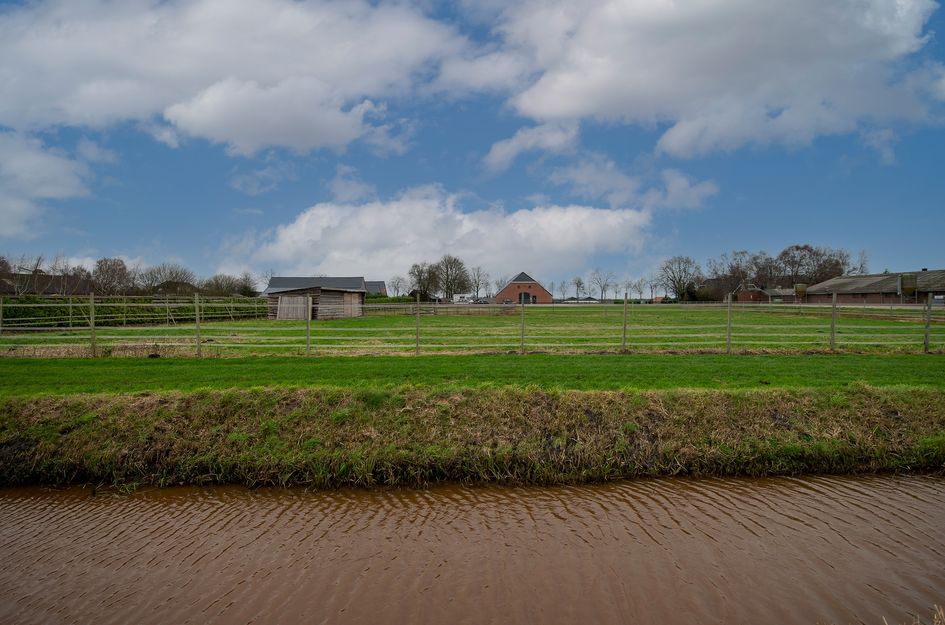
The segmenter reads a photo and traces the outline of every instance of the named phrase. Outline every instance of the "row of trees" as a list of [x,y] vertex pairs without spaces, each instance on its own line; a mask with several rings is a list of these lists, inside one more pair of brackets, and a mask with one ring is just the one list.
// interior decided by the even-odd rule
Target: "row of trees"
[[257,294],[255,277],[245,271],[240,277],[221,273],[205,279],[199,279],[194,272],[180,264],[168,263],[145,267],[136,265],[128,266],[124,260],[118,257],[97,259],[92,269],[79,265],[72,265],[62,256],[47,262],[42,256],[13,259],[0,255],[0,276],[7,277],[16,294],[52,291],[60,295],[69,295],[87,291],[90,287],[98,295],[143,295],[171,291],[175,292],[198,291],[206,295],[230,296],[235,295],[253,296]]
[[[418,291],[423,299],[441,296],[449,300],[458,294],[471,293],[475,298],[490,295],[490,276],[481,266],[468,268],[464,260],[446,253],[438,262],[419,262],[412,265],[406,278],[398,275],[392,277],[387,281],[388,292],[396,297],[409,290]],[[504,280],[497,288],[501,288],[508,280]]]
[[868,273],[868,259],[865,252],[861,252],[855,261],[847,250],[841,248],[817,247],[806,244],[789,245],[774,257],[765,251],[753,252],[742,250],[725,253],[708,261],[705,273],[695,260],[687,256],[675,256],[662,263],[654,279],[655,283],[680,301],[705,299],[718,300],[740,289],[755,288],[792,288],[798,284],[816,284],[841,275],[862,275]]

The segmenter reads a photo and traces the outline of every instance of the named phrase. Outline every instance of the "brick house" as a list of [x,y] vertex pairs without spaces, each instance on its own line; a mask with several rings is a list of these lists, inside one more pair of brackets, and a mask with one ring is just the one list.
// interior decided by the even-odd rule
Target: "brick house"
[[553,302],[553,295],[539,283],[527,274],[522,271],[495,295],[495,302],[499,304],[508,303],[549,304]]

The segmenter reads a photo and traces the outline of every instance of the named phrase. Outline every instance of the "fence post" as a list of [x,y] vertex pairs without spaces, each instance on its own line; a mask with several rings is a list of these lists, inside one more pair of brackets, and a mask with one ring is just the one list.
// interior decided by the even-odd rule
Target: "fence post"
[[831,318],[830,341],[830,349],[834,351],[836,343],[836,333],[837,311],[837,293],[832,293],[832,313]]
[[727,296],[727,319],[726,342],[726,353],[731,355],[732,335],[732,309],[733,305],[732,300],[732,295],[730,292]]
[[123,326],[127,326],[127,315],[128,309],[127,296],[122,295],[123,305]]
[[73,298],[70,296],[68,299],[69,324],[69,327],[72,328],[73,326]]
[[928,354],[930,351],[930,342],[931,320],[933,297],[931,291],[928,295],[926,311],[925,325],[924,330],[924,353]]
[[200,310],[199,293],[195,293],[194,297],[195,311],[196,344],[196,354],[199,359],[202,355],[200,328]]
[[310,355],[311,349],[311,332],[312,310],[312,296],[308,294],[307,299],[306,330],[306,356]]
[[96,336],[95,313],[95,301],[94,292],[90,294],[90,331],[91,355],[94,359],[97,355],[97,343]]
[[525,305],[524,300],[521,300],[521,319],[520,342],[520,352],[523,356],[525,353]]
[[628,294],[626,290],[624,296],[623,317],[622,338],[621,347],[621,351],[626,354],[627,351],[627,339],[628,317]]
[[418,288],[416,292],[415,321],[415,351],[416,355],[420,355],[420,293]]
[[0,298],[0,335],[2,335],[3,321],[3,315],[4,299],[1,295]]

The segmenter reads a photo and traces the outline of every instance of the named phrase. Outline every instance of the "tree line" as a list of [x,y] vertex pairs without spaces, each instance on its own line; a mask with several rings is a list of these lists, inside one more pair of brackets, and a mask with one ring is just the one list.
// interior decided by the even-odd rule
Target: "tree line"
[[16,295],[39,292],[53,292],[60,295],[71,295],[90,290],[99,295],[148,295],[157,293],[186,294],[196,292],[212,296],[254,296],[258,293],[256,289],[256,278],[247,271],[238,276],[220,273],[201,280],[192,270],[180,264],[166,263],[143,267],[136,265],[129,266],[123,259],[115,257],[98,259],[91,269],[81,265],[70,265],[64,257],[57,257],[50,261],[41,256],[12,258],[0,254],[0,277],[5,277],[12,286]]
[[680,301],[721,300],[728,294],[745,289],[793,288],[799,284],[813,285],[841,275],[862,275],[868,273],[868,259],[865,252],[860,252],[855,261],[847,250],[841,248],[817,247],[807,244],[795,244],[787,247],[774,256],[764,251],[753,252],[740,250],[725,253],[706,262],[706,272],[693,258],[686,256],[675,256],[664,261],[652,279],[657,286]]

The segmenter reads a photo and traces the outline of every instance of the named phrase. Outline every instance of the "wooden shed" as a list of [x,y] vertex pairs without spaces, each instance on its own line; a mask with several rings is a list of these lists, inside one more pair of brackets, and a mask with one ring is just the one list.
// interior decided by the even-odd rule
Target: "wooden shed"
[[267,288],[261,293],[268,299],[268,319],[306,319],[306,300],[310,295],[312,299],[312,309],[311,314],[313,319],[335,319],[362,316],[366,290],[363,277],[272,277]]

